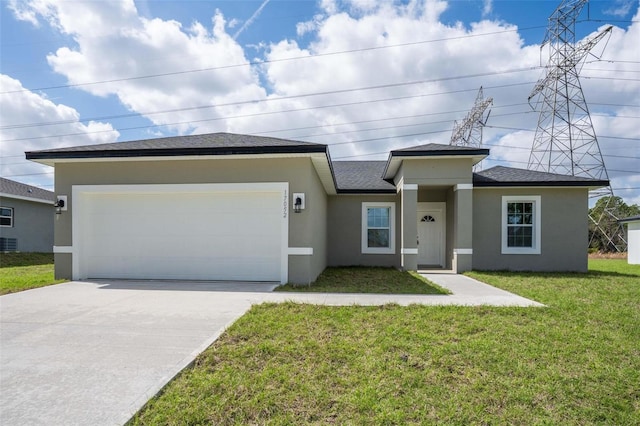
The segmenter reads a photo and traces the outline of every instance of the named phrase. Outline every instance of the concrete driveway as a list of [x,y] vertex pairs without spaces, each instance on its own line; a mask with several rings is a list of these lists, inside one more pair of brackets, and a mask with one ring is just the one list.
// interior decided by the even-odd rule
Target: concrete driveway
[[141,282],[73,282],[2,296],[0,302],[0,425],[110,425],[123,424],[171,378],[192,361],[194,357],[209,345],[233,322],[273,289],[273,284]]
[[452,291],[454,295],[406,295],[287,293],[272,293],[273,284],[140,281],[70,282],[0,297],[0,425],[115,425],[124,423],[171,379],[217,338],[232,323],[256,303],[292,301],[303,303],[334,305],[381,305],[385,303],[439,305],[543,306],[538,303],[459,275],[424,274],[431,280]]

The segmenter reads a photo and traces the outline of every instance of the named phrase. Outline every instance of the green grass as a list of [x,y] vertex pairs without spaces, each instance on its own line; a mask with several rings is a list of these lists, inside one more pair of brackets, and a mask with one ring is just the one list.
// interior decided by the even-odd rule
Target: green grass
[[537,308],[385,306],[381,307],[331,307],[291,304],[255,306],[197,358],[194,367],[185,370],[131,420],[131,424],[238,424],[423,424],[586,425],[640,425],[640,267],[626,265],[625,261],[592,261],[589,274],[550,274],[491,272],[473,273],[469,275],[541,302],[549,307]]
[[50,253],[2,253],[0,256],[0,295],[64,282],[66,280],[54,280],[54,256]]
[[370,267],[332,267],[325,270],[314,283],[308,286],[288,284],[277,288],[276,291],[305,292],[350,293],[409,294],[448,294],[448,291],[427,280],[415,272],[402,272],[394,268]]

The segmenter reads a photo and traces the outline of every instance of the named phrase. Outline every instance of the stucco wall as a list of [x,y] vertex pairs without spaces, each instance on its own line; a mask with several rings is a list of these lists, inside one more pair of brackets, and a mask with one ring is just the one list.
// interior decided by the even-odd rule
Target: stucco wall
[[404,159],[403,163],[395,177],[396,182],[402,179],[405,183],[409,183],[432,186],[452,185],[472,182],[472,160],[469,158],[449,158],[417,159]]
[[310,282],[314,281],[317,277],[327,266],[328,227],[327,210],[328,197],[315,169],[311,167],[310,172],[311,174],[309,188],[309,198],[307,198],[308,208],[311,214],[309,227],[311,231],[310,239],[312,247],[314,248],[314,256],[310,259],[311,263],[310,274]]
[[17,250],[23,252],[44,252],[51,253],[53,249],[55,210],[52,204],[48,204],[4,197],[0,201],[0,206],[14,209],[13,227],[0,227],[0,238],[17,238]]
[[[324,204],[327,200],[324,190],[309,158],[221,159],[126,161],[58,163],[55,170],[56,194],[68,196],[67,209],[55,222],[55,246],[72,246],[72,226],[73,210],[72,185],[165,184],[216,183],[289,182],[289,199],[294,192],[305,192],[307,205],[304,212],[297,214],[293,213],[293,203],[290,203],[289,226],[289,247],[313,248],[313,256],[289,256],[289,281],[294,282],[306,283],[309,279],[314,280],[326,265],[326,221]],[[66,274],[72,270],[71,256],[57,256],[56,273],[59,277],[69,278]]]
[[[480,270],[519,270],[542,271],[587,271],[588,225],[588,190],[581,188],[552,188],[548,189],[524,188],[516,189],[502,188],[494,189],[474,188],[473,193],[473,268]],[[501,254],[502,213],[501,213],[503,195],[521,196],[526,195],[541,195],[541,254]]]
[[[304,247],[313,247],[313,256],[303,255],[289,255],[289,281],[299,284],[307,284],[315,281],[317,277],[327,267],[327,195],[314,168],[307,168],[308,187],[305,191],[305,209],[298,213],[292,213],[291,217],[297,220],[299,215],[303,220],[304,226],[299,226],[291,230],[289,237],[290,241],[307,241],[310,243]],[[302,233],[302,235],[291,235],[292,232]],[[291,194],[297,191],[291,190]]]
[[[328,197],[328,246],[328,266],[352,266],[356,265],[367,266],[383,266],[401,268],[400,250],[401,246],[401,234],[400,230],[401,216],[401,200],[399,195],[340,195]],[[395,254],[363,254],[361,248],[362,224],[362,202],[395,202]]]

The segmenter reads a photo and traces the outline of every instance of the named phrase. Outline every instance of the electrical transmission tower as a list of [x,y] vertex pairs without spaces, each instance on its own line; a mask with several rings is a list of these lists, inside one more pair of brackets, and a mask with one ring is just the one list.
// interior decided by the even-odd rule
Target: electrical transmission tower
[[[454,126],[450,141],[450,145],[473,147],[481,148],[483,139],[483,128],[486,124],[491,111],[489,106],[493,104],[493,97],[485,99],[483,93],[483,88],[480,86],[474,105],[462,122],[454,121]],[[473,167],[475,172],[480,165],[480,163]]]
[[[609,179],[581,85],[579,75],[584,59],[601,40],[611,33],[611,25],[596,35],[580,43],[576,43],[575,26],[577,19],[588,0],[563,0],[550,17],[547,31],[541,47],[548,45],[549,57],[545,76],[537,82],[528,99],[530,105],[533,98],[537,97],[537,103],[534,109],[539,109],[540,113],[527,169],[604,180]],[[607,205],[600,217],[589,217],[596,229],[602,233],[611,247],[618,251],[627,249],[622,228],[616,224],[615,231],[607,230],[603,225],[606,221],[617,220],[613,207],[613,189],[609,186],[590,192],[590,198],[608,197]]]

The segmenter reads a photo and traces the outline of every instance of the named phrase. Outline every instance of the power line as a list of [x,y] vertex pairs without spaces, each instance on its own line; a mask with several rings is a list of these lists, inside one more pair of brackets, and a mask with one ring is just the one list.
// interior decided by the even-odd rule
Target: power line
[[[501,126],[494,126],[496,125],[489,126],[489,125],[485,127],[487,127],[499,129],[512,130],[521,131],[534,132],[537,130],[533,129],[517,128],[513,127]],[[624,137],[612,136],[600,135],[597,137],[602,138],[612,139],[629,140],[636,141],[640,140],[640,138],[634,138]]]
[[[160,124],[154,124],[96,131],[59,134],[9,139],[4,139],[3,142],[32,140],[56,138],[74,136],[84,136],[92,134],[115,132],[119,132],[181,125],[198,123],[210,121],[216,121],[240,118],[245,118],[253,115],[240,115],[236,116],[219,117],[210,119],[193,120]],[[466,110],[451,111],[438,113],[419,114],[408,116],[403,116],[351,122],[337,123],[333,123],[329,125],[308,126],[300,128],[296,128],[282,129],[258,132],[253,134],[259,134],[280,133],[289,131],[345,125],[356,124],[360,124],[369,122],[422,117],[424,116],[449,114],[465,112]],[[640,118],[639,116],[614,116],[607,114],[594,113],[591,115],[614,118],[635,119]],[[276,111],[261,114],[271,114],[300,111],[303,109],[296,109],[292,110]],[[498,106],[494,108],[501,108],[528,105],[525,103],[514,104]],[[521,112],[508,114],[509,115],[530,114],[534,112],[529,110]],[[633,107],[633,105],[600,104],[594,103],[596,105],[606,105],[610,106],[614,105],[624,107]],[[339,104],[323,107],[354,105],[353,104]],[[14,156],[0,156],[0,158],[20,157],[22,155]],[[388,100],[404,99],[407,97],[391,98]],[[511,128],[514,130],[530,130],[528,129],[523,129]],[[415,95],[419,97],[429,95]],[[502,86],[495,86],[492,88],[498,88]],[[507,114],[499,114],[498,116],[502,116]],[[314,109],[313,107],[303,110]],[[446,93],[438,93],[437,95]],[[430,123],[422,123],[426,125]]]
[[[443,94],[454,93],[455,92],[424,94],[391,98],[377,100],[346,103],[294,109],[277,111],[271,111],[233,116],[219,117],[207,119],[184,121],[171,123],[139,126],[88,132],[84,132],[20,138],[6,139],[3,142],[45,139],[56,137],[77,136],[82,136],[92,134],[109,132],[146,129],[161,127],[182,125],[213,121],[218,121],[257,116],[310,110],[337,107],[359,105],[369,103],[429,96],[434,96]],[[370,122],[397,119],[401,119],[435,115],[444,115],[465,112],[465,110],[421,114],[380,119],[368,120],[327,125],[307,126],[304,128],[294,128],[273,130],[262,132],[257,132],[254,134],[259,134],[280,133],[289,131],[340,125],[358,124]],[[528,105],[525,103],[499,106],[495,108],[510,108],[516,106]],[[533,111],[525,111],[517,114],[528,114]],[[468,90],[455,91],[458,92],[466,91]]]
[[[207,105],[150,112],[134,113],[97,117],[93,117],[77,120],[65,120],[50,122],[16,124],[0,127],[8,130],[32,127],[41,127],[53,125],[72,124],[92,121],[109,120],[175,112],[179,112],[202,109],[266,102],[291,99],[303,97],[317,96],[358,91],[395,87],[463,78],[472,78],[484,75],[483,73],[464,76],[400,83],[363,87],[359,88],[311,93],[259,100],[241,101],[217,105]],[[254,116],[264,114],[272,114],[306,110],[318,108],[326,108],[331,106],[320,106],[301,109],[274,111],[264,113],[250,114],[232,117],[227,117],[152,125],[110,130],[103,130],[96,133],[157,127],[168,126],[179,124],[188,124],[206,121],[212,121],[224,119]],[[391,98],[358,102],[351,105],[364,103],[406,99],[414,97],[431,96],[466,92],[473,89],[460,90]],[[532,82],[525,82],[503,85],[487,86],[488,90],[528,84]],[[597,105],[623,107],[640,107],[637,105],[613,104],[609,103],[593,103]],[[48,136],[42,137],[65,136],[74,136],[92,133],[95,132],[82,132],[72,134]],[[504,72],[519,72],[537,68],[533,67],[528,69],[517,69]],[[23,138],[9,139],[4,141],[39,139],[35,138]],[[337,104],[336,106],[346,106],[351,104]],[[499,74],[503,72],[495,72],[488,75]]]
[[[533,67],[493,72],[441,78],[400,83],[393,83],[349,89],[342,89],[331,91],[316,92],[304,94],[254,100],[230,102],[216,105],[211,104],[198,106],[156,111],[141,112],[104,116],[93,117],[75,120],[62,120],[50,122],[30,123],[15,124],[6,126],[0,126],[0,130],[7,130],[68,124],[136,117],[172,113],[249,104],[254,104],[307,97],[346,93],[357,91],[372,90],[405,86],[451,80],[471,78],[535,70],[541,68],[538,66]],[[473,89],[460,90],[391,98],[380,100],[363,101],[352,104],[359,104],[371,102],[406,99],[414,97],[431,96],[467,92]],[[146,126],[151,127],[168,126],[178,124],[188,124],[197,122],[218,120],[221,118]],[[533,82],[525,82],[503,85],[487,86],[486,89],[495,89],[529,84]],[[268,114],[307,110],[317,108],[325,108],[329,106],[309,107],[311,108],[266,112]],[[620,107],[640,107],[639,105],[633,105],[602,103],[592,103],[598,105]],[[234,118],[258,115],[263,114],[261,113],[226,118]],[[601,77],[591,77],[595,79],[610,79]],[[25,140],[33,138],[23,138],[11,140]],[[346,106],[350,104],[339,104],[335,106]],[[115,130],[99,131],[104,132]],[[143,127],[131,128],[138,129]]]
[[398,47],[403,47],[438,42],[485,36],[532,29],[544,28],[544,26],[534,26],[525,28],[504,30],[478,34],[471,34],[460,36],[395,44],[384,46],[377,46],[333,52],[319,53],[312,56],[300,56],[288,58],[272,59],[256,61],[249,61],[245,63],[219,66],[192,70],[185,70],[172,72],[105,80],[72,84],[35,88],[30,89],[26,88],[19,90],[0,92],[0,95],[28,91],[37,91],[68,88],[135,80],[184,74],[242,67],[297,60],[313,59],[321,57],[355,53],[379,50]]
[[[94,117],[77,120],[63,120],[51,122],[28,123],[0,126],[0,129],[16,129],[32,127],[39,127],[52,125],[71,124],[80,122],[97,121],[162,114],[223,107],[262,103],[293,99],[316,96],[345,93],[360,91],[382,89],[413,85],[461,79],[483,77],[494,75],[506,74],[514,72],[532,71],[540,68],[538,65],[533,67],[523,68],[501,71],[440,78],[400,83],[391,83],[387,84],[348,89],[340,89],[336,90],[284,96],[273,98],[258,99],[243,101],[238,101],[221,104],[212,104],[156,111],[139,112],[109,116]],[[527,84],[531,84],[531,82],[524,82],[507,85],[493,86],[487,88],[495,88],[508,87]],[[469,90],[461,90],[457,91],[443,92],[423,96],[429,96],[464,92]]]

